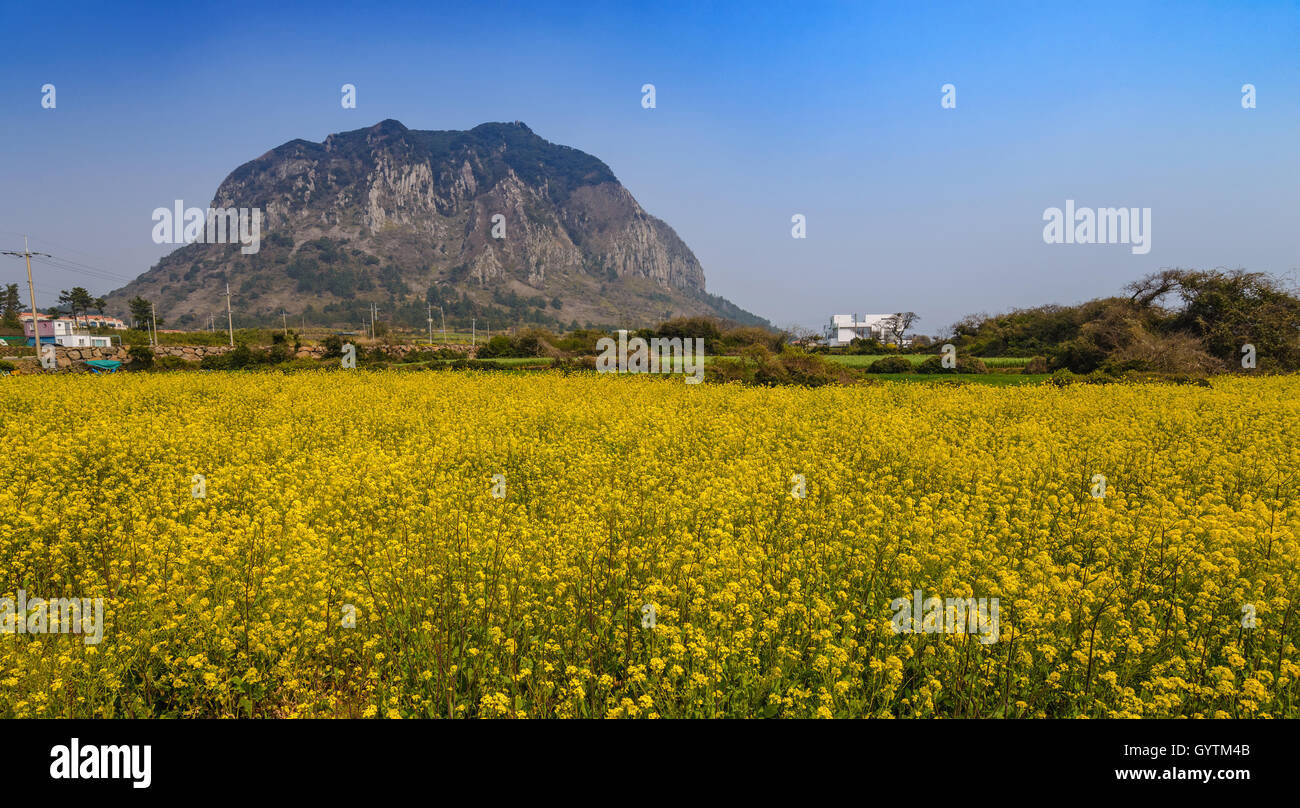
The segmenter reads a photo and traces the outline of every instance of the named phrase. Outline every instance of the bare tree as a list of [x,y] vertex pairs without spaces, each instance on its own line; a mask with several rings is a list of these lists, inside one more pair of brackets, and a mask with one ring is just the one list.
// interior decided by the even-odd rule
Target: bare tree
[[1162,298],[1178,289],[1187,273],[1180,269],[1166,269],[1159,272],[1148,275],[1137,281],[1131,282],[1124,287],[1124,291],[1129,293],[1131,301],[1143,308],[1148,307],[1157,302]]
[[786,329],[790,342],[795,345],[806,348],[817,346],[824,342],[824,336],[818,332],[799,325],[793,325]]
[[893,343],[901,347],[906,334],[920,319],[916,312],[897,312],[881,323],[882,327]]

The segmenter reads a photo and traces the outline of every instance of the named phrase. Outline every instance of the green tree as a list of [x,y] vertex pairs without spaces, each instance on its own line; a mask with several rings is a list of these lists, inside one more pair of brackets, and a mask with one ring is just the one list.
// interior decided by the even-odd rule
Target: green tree
[[70,290],[61,290],[58,300],[61,306],[67,306],[71,315],[75,321],[79,312],[87,312],[94,304],[94,299],[84,287],[77,286]]
[[[1300,298],[1279,280],[1264,273],[1240,270],[1200,270],[1168,269],[1147,276],[1125,288],[1133,305],[1150,312],[1156,329],[1166,336],[1188,335],[1198,340],[1204,351],[1229,367],[1236,369],[1245,345],[1253,345],[1261,358],[1272,369],[1291,370],[1300,369]],[[1162,305],[1167,298],[1177,298],[1177,303],[1170,308]]]
[[21,327],[20,315],[21,305],[17,283],[5,285],[4,293],[0,298],[0,317],[5,328],[15,329]]
[[153,366],[155,358],[152,350],[147,345],[133,345],[128,348],[128,355],[132,364],[142,368],[148,368]]
[[128,304],[133,324],[137,329],[143,326],[147,327],[149,323],[154,322],[158,325],[162,325],[165,322],[162,317],[158,317],[153,321],[153,311],[151,302],[139,296],[130,300]]

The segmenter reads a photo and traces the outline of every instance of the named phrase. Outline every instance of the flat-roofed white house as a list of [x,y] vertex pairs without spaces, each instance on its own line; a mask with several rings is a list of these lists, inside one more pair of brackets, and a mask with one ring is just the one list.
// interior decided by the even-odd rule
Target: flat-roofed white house
[[106,336],[98,336],[86,334],[70,334],[62,337],[56,338],[56,344],[63,347],[75,348],[94,347],[99,347],[108,348],[112,347],[112,337]]
[[[830,322],[825,331],[827,346],[834,347],[848,345],[854,338],[875,339],[882,343],[892,342],[895,338],[890,331],[895,315],[891,314],[840,314],[832,315]],[[912,341],[909,339],[904,339],[904,347]]]

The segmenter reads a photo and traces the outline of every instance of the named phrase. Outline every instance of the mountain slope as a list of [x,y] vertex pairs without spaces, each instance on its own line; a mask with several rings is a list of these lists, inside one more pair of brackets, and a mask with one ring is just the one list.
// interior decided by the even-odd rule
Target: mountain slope
[[578,150],[546,142],[521,123],[487,123],[468,131],[416,131],[387,119],[372,127],[328,136],[322,143],[293,140],[239,167],[220,184],[212,207],[255,207],[264,211],[261,251],[244,256],[236,244],[188,244],[170,254],[142,276],[109,296],[109,307],[121,313],[136,294],[157,301],[160,314],[177,327],[199,327],[224,310],[225,283],[230,282],[237,321],[249,324],[305,315],[314,324],[356,325],[376,302],[384,320],[423,325],[430,306],[441,306],[450,326],[493,317],[496,327],[533,323],[558,327],[575,323],[635,327],[677,315],[715,315],[745,323],[767,323],[706,291],[703,269],[689,248],[666,223],[646,213],[603,162]]

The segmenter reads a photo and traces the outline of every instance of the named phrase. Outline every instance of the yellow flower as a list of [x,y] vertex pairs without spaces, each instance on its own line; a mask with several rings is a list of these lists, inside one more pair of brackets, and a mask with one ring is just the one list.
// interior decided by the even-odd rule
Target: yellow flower
[[[993,387],[903,383],[808,389],[681,384],[679,379],[551,373],[375,372],[29,375],[0,379],[0,466],[22,471],[0,490],[0,565],[30,598],[103,598],[100,642],[71,632],[4,634],[0,649],[0,717],[117,717],[156,708],[187,716],[711,717],[718,716],[1298,717],[1294,693],[1300,662],[1286,617],[1300,553],[1300,489],[1286,481],[1300,465],[1300,380],[1282,376],[1214,379],[1210,387],[1164,384]],[[952,599],[998,600],[995,634],[947,618]],[[928,622],[913,593],[945,604]],[[193,474],[206,479],[205,497],[191,496]],[[793,476],[803,475],[806,496],[791,497]],[[507,480],[506,498],[492,495],[495,474]],[[1094,475],[1105,476],[1105,496],[1093,497]]]

